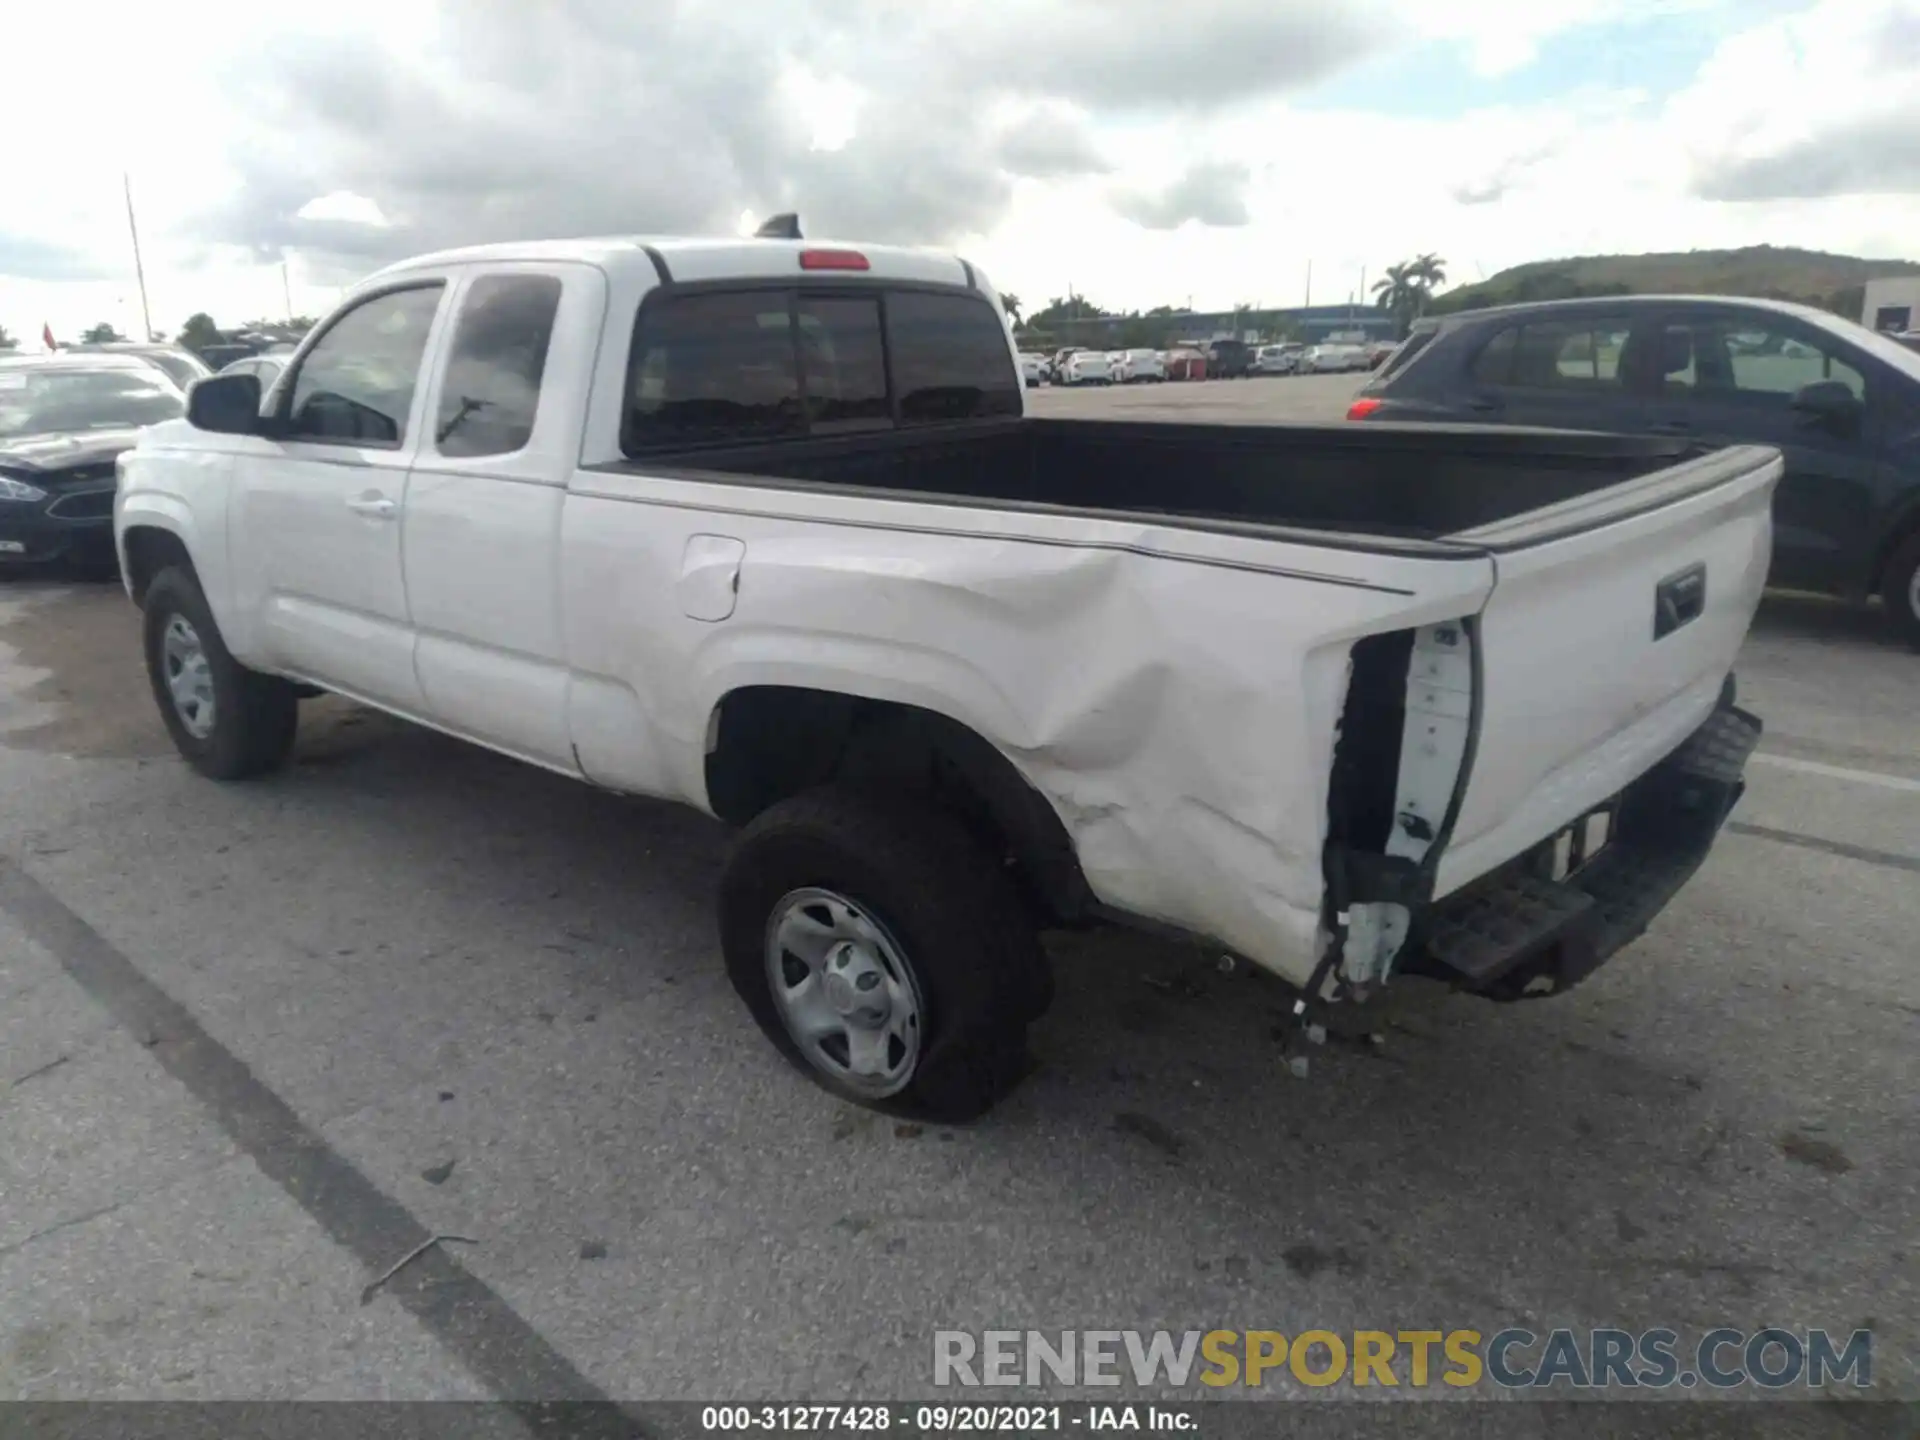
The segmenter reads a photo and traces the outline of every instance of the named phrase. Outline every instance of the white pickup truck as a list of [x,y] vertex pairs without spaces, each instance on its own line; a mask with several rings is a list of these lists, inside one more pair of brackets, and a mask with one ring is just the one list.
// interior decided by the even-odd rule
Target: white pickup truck
[[689,803],[741,828],[719,888],[720,934],[731,979],[761,1027],[802,1070],[853,1101],[950,1117],[978,1113],[1021,1069],[1026,1027],[1052,996],[1041,929],[1120,921],[1186,936],[1265,967],[1317,1006],[1417,972],[1502,1000],[1563,990],[1636,935],[1698,866],[1735,799],[1760,724],[1734,705],[1731,671],[1767,574],[1776,452],[1756,447],[1693,454],[1671,440],[1457,427],[1300,427],[1044,420],[1024,416],[1020,368],[993,288],[962,259],[881,246],[609,239],[468,249],[395,265],[359,285],[311,334],[265,394],[251,374],[200,380],[186,418],[150,428],[121,465],[115,533],[159,708],[183,756],[219,780],[266,773],[290,756],[300,697],[321,688],[602,787]]

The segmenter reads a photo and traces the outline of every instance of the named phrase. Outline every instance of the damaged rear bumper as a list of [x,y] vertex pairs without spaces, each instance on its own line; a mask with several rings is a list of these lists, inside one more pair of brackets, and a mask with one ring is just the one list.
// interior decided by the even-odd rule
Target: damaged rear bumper
[[1612,810],[1609,842],[1590,862],[1561,879],[1554,878],[1552,839],[1418,914],[1401,968],[1450,981],[1463,989],[1497,1000],[1538,998],[1566,991],[1639,936],[1704,861],[1723,823],[1744,790],[1743,770],[1763,731],[1760,719],[1725,702],[1678,749],[1622,792]]

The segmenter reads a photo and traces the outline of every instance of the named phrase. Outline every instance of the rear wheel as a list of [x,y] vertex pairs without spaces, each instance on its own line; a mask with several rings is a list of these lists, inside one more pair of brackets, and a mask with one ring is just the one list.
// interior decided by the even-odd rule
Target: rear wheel
[[279,768],[290,754],[296,733],[298,697],[292,683],[256,672],[240,664],[227,649],[195,576],[183,567],[169,567],[150,583],[143,599],[145,656],[153,694],[176,749],[201,773],[222,781],[251,777]]
[[723,948],[730,979],[765,1034],[797,1068],[828,1090],[861,1105],[951,1122],[976,1118],[1010,1088],[1025,1070],[1025,1024],[1046,963],[1037,935],[1007,874],[955,819],[936,809],[893,804],[849,789],[827,788],[789,799],[763,813],[742,832],[723,873],[719,905]]
[[1920,534],[1915,534],[1899,546],[1888,562],[1883,581],[1882,596],[1890,620],[1896,632],[1916,649],[1920,649]]

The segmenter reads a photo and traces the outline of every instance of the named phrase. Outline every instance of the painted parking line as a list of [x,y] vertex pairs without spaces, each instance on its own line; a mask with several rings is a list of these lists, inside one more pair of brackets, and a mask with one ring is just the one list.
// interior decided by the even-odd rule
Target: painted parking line
[[1752,763],[1763,764],[1786,770],[1901,792],[1920,793],[1920,780],[1878,772],[1849,768],[1765,752],[1757,752],[1751,756]]
[[220,1128],[336,1242],[385,1285],[381,1292],[410,1313],[538,1436],[588,1436],[595,1440],[628,1440],[639,1433],[632,1419],[472,1270],[434,1241],[438,1236],[327,1141],[141,969],[32,875],[0,857],[0,910],[38,944],[189,1093]]

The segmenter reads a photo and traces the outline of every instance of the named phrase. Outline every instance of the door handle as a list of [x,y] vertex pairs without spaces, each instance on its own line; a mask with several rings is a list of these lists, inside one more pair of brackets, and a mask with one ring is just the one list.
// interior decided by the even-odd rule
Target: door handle
[[392,519],[398,511],[396,501],[374,493],[370,493],[346,500],[347,508],[357,514],[373,519]]
[[1467,402],[1467,408],[1475,412],[1486,413],[1496,411],[1502,408],[1502,402],[1496,398],[1483,396],[1471,398]]
[[1675,419],[1651,423],[1648,428],[1650,432],[1658,434],[1670,434],[1675,435],[1689,433],[1692,428],[1688,421]]

